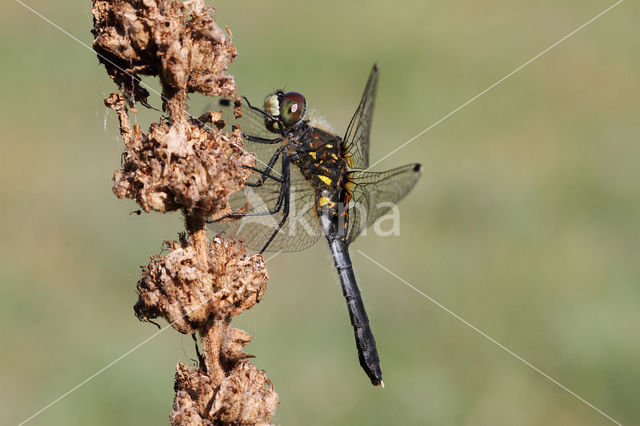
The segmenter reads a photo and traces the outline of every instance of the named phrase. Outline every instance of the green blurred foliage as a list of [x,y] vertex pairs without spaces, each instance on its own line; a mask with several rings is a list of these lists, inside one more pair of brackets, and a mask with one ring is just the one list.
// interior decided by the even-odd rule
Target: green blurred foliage
[[[415,161],[424,163],[424,177],[402,205],[401,237],[364,237],[354,245],[354,262],[379,346],[386,389],[373,389],[358,365],[347,314],[327,249],[321,244],[305,252],[281,255],[269,261],[270,285],[262,303],[233,322],[255,336],[249,350],[274,383],[282,401],[273,422],[278,424],[591,425],[608,424],[608,420],[356,252],[363,252],[624,424],[639,423],[640,359],[640,161],[638,5],[628,0],[381,163],[379,170]],[[139,267],[182,229],[179,215],[129,216],[136,204],[112,197],[110,177],[119,164],[121,148],[115,118],[103,105],[103,98],[115,89],[93,53],[16,2],[8,1],[0,13],[0,102],[2,206],[0,214],[0,338],[2,342],[0,423],[15,425],[156,332],[153,326],[137,322],[132,312]],[[260,100],[269,90],[282,86],[304,92],[311,106],[324,114],[339,129],[344,129],[357,103],[372,62],[380,63],[381,76],[372,142],[372,160],[380,158],[612,4],[606,1],[454,1],[329,2],[217,2],[219,24],[230,26],[240,55],[232,67],[242,94]],[[168,329],[35,418],[29,424],[167,424],[173,396],[174,364],[196,358],[191,338]],[[83,42],[91,44],[90,2],[32,0],[27,4]],[[200,112],[208,100],[193,96],[193,111]],[[140,113],[141,124],[154,117]]]

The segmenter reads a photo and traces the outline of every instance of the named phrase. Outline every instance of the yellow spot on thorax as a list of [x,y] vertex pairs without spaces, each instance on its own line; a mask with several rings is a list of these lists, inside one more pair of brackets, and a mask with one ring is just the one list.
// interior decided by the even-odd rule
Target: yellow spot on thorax
[[328,177],[323,175],[317,175],[318,178],[327,185],[331,185],[332,181],[333,180]]

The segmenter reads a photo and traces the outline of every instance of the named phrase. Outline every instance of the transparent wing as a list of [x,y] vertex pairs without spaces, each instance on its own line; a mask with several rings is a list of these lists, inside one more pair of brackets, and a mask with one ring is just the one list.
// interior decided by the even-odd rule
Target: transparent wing
[[366,169],[369,165],[369,138],[374,107],[378,76],[378,69],[377,64],[374,64],[369,76],[366,86],[359,105],[349,124],[344,139],[347,149],[347,153],[353,160],[353,169]]
[[[284,215],[284,199],[280,211],[274,214],[251,215],[257,213],[267,213],[275,209],[281,196],[282,184],[271,179],[267,178],[261,187],[247,187],[231,196],[229,203],[233,211],[244,210],[250,215],[231,221],[211,224],[208,226],[216,232],[223,232],[235,238],[244,240],[247,246],[256,251],[261,250],[276,230]],[[321,233],[314,205],[314,191],[296,167],[292,167],[290,173],[290,192],[289,213],[285,223],[268,246],[267,251],[298,251],[309,247],[317,241]],[[279,134],[271,132],[266,128],[264,117],[260,112],[250,108],[246,100],[242,100],[242,117],[235,118],[233,103],[222,99],[212,110],[222,111],[225,127],[230,131],[232,126],[239,125],[244,135],[254,136],[265,139],[277,139]],[[256,153],[256,167],[260,169],[266,168],[280,144],[265,144],[252,142],[245,137],[244,142],[245,151]],[[281,157],[272,167],[272,174],[277,177],[281,177]],[[256,182],[257,174],[249,181]]]
[[242,97],[241,104],[242,117],[236,118],[234,112],[234,101],[222,98],[215,104],[206,107],[214,111],[221,111],[226,124],[225,128],[231,125],[239,125],[244,133],[249,135],[256,136],[267,139],[272,139],[276,138],[280,135],[269,131],[266,127],[264,115],[260,112],[250,108],[246,100]]
[[352,182],[351,197],[347,219],[347,240],[350,244],[362,231],[371,225],[379,218],[385,214],[413,188],[421,174],[421,164],[410,164],[383,172],[350,171],[350,178]]
[[[297,169],[293,167],[290,173],[290,198],[289,215],[283,226],[268,247],[266,251],[283,251],[287,252],[303,250],[314,244],[322,234],[314,206],[315,195],[312,188]],[[242,239],[249,248],[257,251],[261,250],[277,228],[283,217],[283,208],[278,213],[259,216],[246,216],[230,222],[213,223],[208,226],[215,232],[222,232],[234,238]],[[281,184],[270,179],[266,180],[262,187],[256,188],[247,187],[231,196],[230,205],[236,211],[246,207],[248,213],[265,213],[275,208],[280,194]]]
[[[266,127],[264,117],[261,113],[250,108],[246,101],[243,97],[241,104],[242,117],[235,118],[234,109],[234,102],[226,99],[220,99],[215,103],[210,104],[206,107],[206,111],[222,111],[222,118],[225,122],[225,130],[231,132],[233,126],[239,126],[243,134],[257,137],[265,139],[276,139],[281,135],[269,131]],[[266,167],[279,144],[263,144],[251,142],[246,138],[244,138],[244,149],[248,152],[253,152],[256,156],[256,167],[262,169]],[[279,178],[279,168],[272,173]]]

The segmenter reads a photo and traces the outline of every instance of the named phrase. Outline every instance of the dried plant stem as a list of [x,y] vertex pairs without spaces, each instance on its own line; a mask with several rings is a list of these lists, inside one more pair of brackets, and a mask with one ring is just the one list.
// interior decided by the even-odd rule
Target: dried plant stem
[[185,105],[186,107],[187,94],[186,90],[175,90],[171,88],[165,88],[163,95],[166,105],[164,109],[168,111],[170,121],[173,123],[186,123],[188,117]]
[[[235,47],[215,22],[212,8],[205,7],[203,0],[94,0],[94,49],[121,92],[108,96],[104,103],[117,112],[125,148],[121,169],[115,172],[113,192],[117,197],[134,199],[145,212],[183,211],[187,236],[177,241],[165,241],[162,253],[155,256],[142,269],[142,276],[137,285],[139,298],[133,309],[140,320],[147,321],[159,317],[165,318],[179,333],[200,334],[203,348],[202,365],[189,367],[181,363],[177,365],[174,388],[176,393],[170,418],[172,425],[206,425],[267,424],[280,401],[266,375],[247,360],[253,356],[242,351],[252,338],[247,333],[230,327],[231,318],[259,302],[263,296],[268,278],[262,256],[248,254],[242,244],[216,237],[209,242],[205,228],[205,219],[229,209],[228,197],[243,187],[256,160],[243,150],[240,130],[224,134],[220,113],[212,112],[207,115],[207,123],[189,117],[186,101],[189,93],[196,92],[211,96],[236,97],[234,78],[226,74],[228,64],[236,57]],[[157,75],[163,88],[163,109],[169,116],[151,125],[147,133],[129,122],[129,108],[137,101],[146,106],[149,93],[141,87],[139,75]]]
[[[228,331],[230,324],[230,318],[217,319],[212,315],[198,331],[201,339],[206,372],[215,384],[220,384],[226,376],[226,372],[222,365],[222,346],[224,337]],[[197,214],[186,214],[185,222],[187,231],[190,235],[190,240],[196,251],[196,256],[200,263],[204,264],[208,262],[208,257],[207,242],[204,218],[201,215]]]
[[205,226],[205,218],[201,215],[197,213],[185,213],[185,225],[189,239],[195,250],[196,256],[200,264],[204,265],[208,263],[207,236]]
[[221,383],[227,375],[224,366],[223,368],[222,349],[223,341],[229,329],[230,321],[228,318],[220,319],[210,318],[204,326],[199,331],[201,338],[203,349],[203,355],[205,359],[206,370],[208,374],[214,381],[214,383]]

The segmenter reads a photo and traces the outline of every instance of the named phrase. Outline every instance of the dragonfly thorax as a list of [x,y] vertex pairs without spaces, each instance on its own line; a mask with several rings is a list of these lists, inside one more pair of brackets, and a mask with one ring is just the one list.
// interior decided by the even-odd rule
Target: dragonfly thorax
[[327,238],[337,238],[342,239],[346,237],[346,219],[348,204],[350,198],[347,186],[349,179],[348,159],[343,140],[338,136],[322,129],[311,126],[308,121],[304,121],[295,128],[291,130],[287,138],[287,152],[289,159],[298,169],[313,189],[314,193],[314,208],[317,216],[320,220],[322,231]]
[[292,163],[296,165],[304,176],[314,189],[338,191],[346,180],[346,176],[348,172],[347,160],[344,154],[344,145],[342,139],[338,136],[311,126],[305,120],[287,139],[287,151]]

